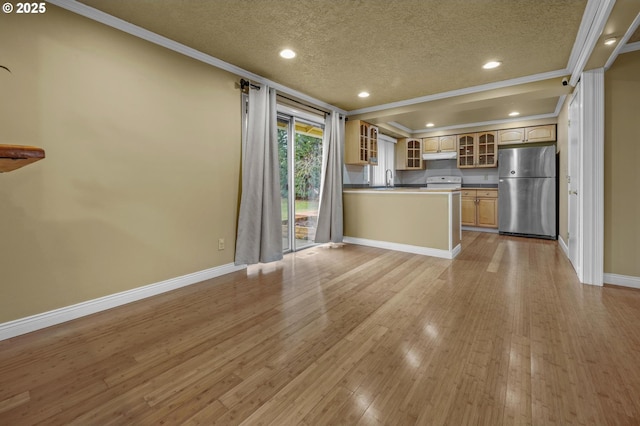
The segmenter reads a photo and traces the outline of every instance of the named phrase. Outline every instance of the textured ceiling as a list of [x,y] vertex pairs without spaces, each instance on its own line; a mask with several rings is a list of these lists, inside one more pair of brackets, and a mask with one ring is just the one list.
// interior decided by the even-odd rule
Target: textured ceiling
[[[183,0],[81,0],[85,4],[337,107],[349,111],[507,80],[566,69],[588,0],[295,0]],[[410,129],[423,128],[427,118],[422,109],[429,109],[439,119],[438,126],[503,115],[506,105],[518,105],[517,97],[505,96],[502,111],[487,102],[487,114],[483,115],[481,106],[474,105],[468,113],[441,105],[439,109],[416,106],[404,116],[393,113],[394,121]],[[535,115],[553,112],[559,96],[567,92],[559,82],[554,82],[560,88],[542,95],[526,95],[530,108],[518,107]],[[282,60],[277,53],[284,48],[291,48],[299,54],[290,61]],[[488,71],[480,68],[488,60],[502,61],[504,66]],[[372,94],[369,98],[360,99],[356,95],[364,89]],[[368,117],[372,121],[381,121],[384,113]],[[633,3],[639,9],[637,0],[618,0],[618,3]]]

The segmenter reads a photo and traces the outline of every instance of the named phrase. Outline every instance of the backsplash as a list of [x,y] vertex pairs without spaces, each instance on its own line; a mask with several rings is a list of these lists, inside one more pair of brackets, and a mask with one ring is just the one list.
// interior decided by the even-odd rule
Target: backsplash
[[[427,169],[414,171],[405,171],[399,170],[395,172],[393,177],[394,185],[425,185],[427,177],[436,176],[462,176],[464,185],[473,184],[487,184],[498,185],[498,168],[458,169],[456,160],[451,159],[449,160],[431,160],[427,161]],[[363,185],[368,183],[367,168],[362,166],[345,165],[343,171],[343,183],[346,185]]]
[[450,159],[448,160],[431,160],[427,161],[427,168],[424,170],[410,171],[397,171],[397,175],[396,184],[406,185],[425,184],[428,177],[437,176],[461,176],[463,179],[463,184],[498,184],[498,168],[458,169],[456,160]]
[[368,183],[368,178],[366,174],[367,168],[362,166],[354,165],[344,165],[343,174],[343,184],[348,185],[359,185]]

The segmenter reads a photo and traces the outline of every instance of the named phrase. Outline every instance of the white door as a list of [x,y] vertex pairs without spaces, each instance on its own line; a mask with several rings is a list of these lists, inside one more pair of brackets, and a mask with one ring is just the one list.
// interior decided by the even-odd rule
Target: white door
[[581,261],[582,257],[580,239],[580,212],[579,201],[581,185],[580,160],[580,152],[582,144],[581,126],[582,108],[582,98],[580,85],[578,84],[574,92],[574,96],[569,105],[569,124],[568,135],[569,139],[568,148],[568,230],[569,234],[567,243],[568,247],[569,258],[580,280],[582,281],[582,268]]

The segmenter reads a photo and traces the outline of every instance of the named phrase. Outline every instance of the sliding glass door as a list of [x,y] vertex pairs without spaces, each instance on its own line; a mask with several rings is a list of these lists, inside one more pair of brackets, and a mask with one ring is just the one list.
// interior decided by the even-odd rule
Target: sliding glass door
[[278,115],[278,132],[280,171],[280,180],[282,215],[283,220],[282,225],[283,251],[295,251],[313,244],[316,228],[320,188],[322,153],[322,145],[323,125],[291,116]]

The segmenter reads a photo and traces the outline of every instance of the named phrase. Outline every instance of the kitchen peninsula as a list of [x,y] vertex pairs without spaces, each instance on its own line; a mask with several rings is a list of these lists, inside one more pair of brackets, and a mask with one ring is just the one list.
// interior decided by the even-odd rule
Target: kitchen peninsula
[[377,247],[450,259],[454,259],[461,250],[461,189],[430,189],[401,187],[391,188],[343,189],[344,213],[344,242]]

